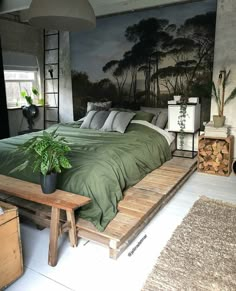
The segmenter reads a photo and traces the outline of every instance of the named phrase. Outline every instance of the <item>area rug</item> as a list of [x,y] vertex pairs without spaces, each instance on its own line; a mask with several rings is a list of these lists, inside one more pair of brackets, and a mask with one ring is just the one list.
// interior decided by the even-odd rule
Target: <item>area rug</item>
[[236,290],[236,205],[203,197],[201,197],[193,206],[188,214],[177,228],[168,242],[157,261],[142,290],[145,291],[168,290],[202,290],[221,291]]

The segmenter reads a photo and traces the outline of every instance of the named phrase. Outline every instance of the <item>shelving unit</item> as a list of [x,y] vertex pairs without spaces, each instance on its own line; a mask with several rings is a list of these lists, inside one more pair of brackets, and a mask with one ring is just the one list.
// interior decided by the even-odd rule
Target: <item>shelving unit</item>
[[60,36],[59,31],[48,31],[44,30],[44,127],[45,129],[52,125],[60,122],[59,111],[59,88],[60,82],[59,84],[60,56],[59,54],[60,50]]

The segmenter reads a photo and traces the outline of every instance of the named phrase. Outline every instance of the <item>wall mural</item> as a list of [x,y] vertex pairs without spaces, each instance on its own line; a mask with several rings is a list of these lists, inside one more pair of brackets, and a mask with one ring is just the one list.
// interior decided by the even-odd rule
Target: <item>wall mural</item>
[[72,84],[73,94],[74,116],[75,120],[85,115],[87,101],[101,101],[112,100],[114,107],[118,107],[138,109],[140,105],[155,107],[167,107],[167,101],[173,99],[173,95],[178,95],[199,97],[202,104],[202,120],[208,121],[210,117],[211,85],[213,66],[215,30],[217,0],[206,0],[197,2],[154,8],[146,10],[111,16],[97,19],[97,26],[95,30],[88,32],[70,34],[71,46]]

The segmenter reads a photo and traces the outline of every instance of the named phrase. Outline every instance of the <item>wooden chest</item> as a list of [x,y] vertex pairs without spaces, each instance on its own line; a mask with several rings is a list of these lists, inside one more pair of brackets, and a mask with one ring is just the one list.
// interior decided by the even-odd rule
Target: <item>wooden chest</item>
[[0,206],[4,212],[0,216],[0,290],[1,290],[8,285],[14,281],[20,276],[22,275],[23,271],[23,267],[22,250],[21,245],[19,224],[18,209],[14,206],[0,201]]
[[219,175],[224,176],[229,176],[231,172],[232,168],[233,154],[233,147],[234,137],[231,135],[226,138],[214,137],[210,137],[203,135],[199,136],[198,155],[198,171],[206,173]]

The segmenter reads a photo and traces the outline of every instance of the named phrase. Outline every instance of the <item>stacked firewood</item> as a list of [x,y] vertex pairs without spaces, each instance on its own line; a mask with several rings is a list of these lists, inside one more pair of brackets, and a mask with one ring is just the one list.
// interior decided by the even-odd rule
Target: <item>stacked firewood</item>
[[202,172],[213,174],[224,175],[224,176],[229,174],[230,172],[231,163],[230,158],[230,144],[228,140],[227,142],[227,139],[220,140],[214,139],[203,138],[199,140],[198,159],[198,170]]

